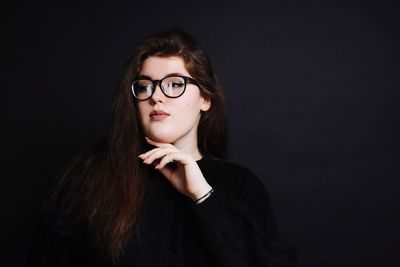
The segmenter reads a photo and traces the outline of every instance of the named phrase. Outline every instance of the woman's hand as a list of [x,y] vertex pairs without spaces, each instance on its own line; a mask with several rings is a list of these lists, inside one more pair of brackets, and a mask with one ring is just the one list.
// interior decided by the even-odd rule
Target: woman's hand
[[[179,192],[189,197],[194,201],[203,196],[213,188],[207,183],[207,182],[193,156],[189,154],[180,151],[174,146],[170,144],[157,142],[146,137],[146,142],[157,147],[140,155],[139,158],[142,159],[144,164],[153,164],[159,160],[158,164],[156,164],[155,168],[160,171]],[[172,162],[176,163],[177,168],[173,169],[165,165]]]

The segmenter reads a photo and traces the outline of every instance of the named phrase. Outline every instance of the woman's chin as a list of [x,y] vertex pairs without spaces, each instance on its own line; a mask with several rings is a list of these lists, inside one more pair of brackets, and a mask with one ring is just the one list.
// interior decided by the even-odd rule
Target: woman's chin
[[154,141],[162,143],[168,143],[170,144],[175,142],[176,140],[176,138],[169,136],[152,135],[147,135],[148,137]]

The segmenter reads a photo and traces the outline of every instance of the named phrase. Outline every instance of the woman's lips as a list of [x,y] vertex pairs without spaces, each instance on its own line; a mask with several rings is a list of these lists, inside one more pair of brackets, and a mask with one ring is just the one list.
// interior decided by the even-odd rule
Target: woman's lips
[[169,114],[166,112],[162,110],[153,110],[150,114],[150,116],[151,120],[156,121],[161,121],[167,118],[170,114]]

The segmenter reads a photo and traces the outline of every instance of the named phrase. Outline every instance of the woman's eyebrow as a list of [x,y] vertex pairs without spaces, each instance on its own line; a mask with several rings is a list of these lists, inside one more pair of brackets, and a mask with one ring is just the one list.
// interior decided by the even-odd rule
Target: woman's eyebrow
[[[136,79],[146,79],[153,80],[150,76],[141,74],[140,74],[136,76]],[[175,76],[173,75],[182,76],[187,76],[183,74],[178,72],[173,72],[175,73],[170,73],[166,74],[163,78],[169,76]]]
[[170,73],[166,75],[165,76],[165,77],[170,76],[175,76],[173,75],[182,76],[188,76],[178,72],[175,73]]
[[153,79],[149,76],[140,74],[136,76],[136,79],[147,79],[151,80]]

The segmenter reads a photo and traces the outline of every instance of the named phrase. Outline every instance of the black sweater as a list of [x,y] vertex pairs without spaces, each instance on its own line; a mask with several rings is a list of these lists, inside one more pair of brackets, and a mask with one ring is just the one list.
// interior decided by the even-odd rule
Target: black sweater
[[[197,205],[190,199],[177,191],[158,171],[154,170],[149,178],[149,185],[146,194],[144,208],[139,220],[119,262],[117,266],[255,266],[290,266],[293,256],[292,250],[280,240],[274,221],[268,197],[263,185],[257,177],[247,169],[235,164],[223,161],[204,158],[197,162],[208,183],[214,188],[214,192],[203,202]],[[107,265],[107,261],[94,256],[93,250],[83,241],[50,235],[45,238],[39,257],[36,257],[36,266],[92,266]]]

